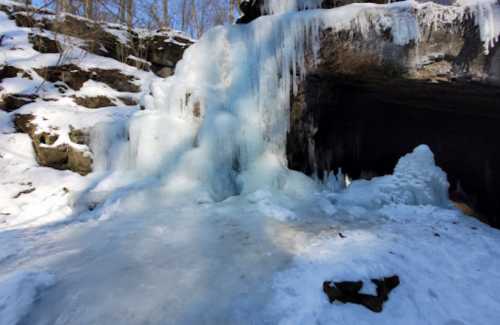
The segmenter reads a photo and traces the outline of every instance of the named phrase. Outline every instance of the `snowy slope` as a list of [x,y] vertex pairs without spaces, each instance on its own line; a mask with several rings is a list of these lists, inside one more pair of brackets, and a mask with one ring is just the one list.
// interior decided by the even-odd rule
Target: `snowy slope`
[[[2,176],[0,240],[0,323],[32,325],[45,324],[273,324],[497,324],[500,301],[496,295],[500,288],[500,233],[454,209],[448,199],[446,173],[436,166],[430,149],[423,144],[398,162],[393,174],[370,181],[355,181],[345,189],[343,179],[330,179],[324,184],[287,169],[284,155],[290,95],[305,72],[305,52],[317,50],[320,28],[330,27],[336,30],[390,28],[395,42],[402,45],[419,38],[419,25],[432,23],[432,19],[451,20],[474,14],[487,51],[498,36],[498,7],[492,0],[451,7],[407,2],[384,6],[362,4],[336,9],[285,13],[261,18],[247,26],[216,27],[186,51],[172,78],[161,80],[138,73],[145,109],[112,107],[93,113],[71,105],[66,97],[45,105],[39,101],[22,108],[23,112],[44,112],[54,123],[71,121],[83,128],[91,127],[91,149],[97,169],[87,176],[38,167],[29,149],[29,136],[14,133],[6,115],[0,115]],[[330,304],[321,289],[323,281],[365,280],[396,274],[402,279],[379,315],[356,305]],[[20,47],[25,45],[28,56],[15,64],[28,70],[33,63],[50,58],[30,51],[25,31],[16,32],[5,18],[1,26]],[[112,66],[127,73],[128,68],[110,60],[88,55],[82,63],[85,67]],[[90,83],[81,89],[93,93],[104,86]],[[50,128],[41,117],[37,122],[41,128]]]

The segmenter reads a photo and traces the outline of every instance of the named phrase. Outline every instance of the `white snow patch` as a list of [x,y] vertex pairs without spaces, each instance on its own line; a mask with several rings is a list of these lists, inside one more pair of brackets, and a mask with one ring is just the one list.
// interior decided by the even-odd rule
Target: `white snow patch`
[[15,325],[30,312],[31,307],[38,297],[41,291],[55,284],[55,278],[52,274],[44,272],[16,272],[16,273],[0,276],[0,325]]

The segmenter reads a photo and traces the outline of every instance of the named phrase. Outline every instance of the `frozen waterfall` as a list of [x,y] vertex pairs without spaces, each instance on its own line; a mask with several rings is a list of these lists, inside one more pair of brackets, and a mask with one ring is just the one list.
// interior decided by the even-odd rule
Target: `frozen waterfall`
[[[321,1],[281,1],[269,0],[266,4],[271,12],[281,12],[282,14],[263,17],[247,25],[217,27],[209,31],[195,44],[186,51],[183,60],[179,62],[174,77],[152,84],[152,95],[145,98],[147,110],[136,115],[129,123],[127,144],[121,143],[115,170],[134,170],[137,175],[155,177],[168,193],[194,193],[209,200],[219,200],[235,194],[250,192],[263,187],[281,189],[293,187],[307,189],[312,182],[305,176],[288,170],[285,152],[286,137],[289,124],[289,107],[291,95],[297,91],[297,85],[305,76],[307,68],[318,60],[321,30],[329,28],[333,31],[354,30],[367,37],[370,31],[382,32],[390,29],[395,43],[403,45],[420,37],[420,30],[431,27],[436,21],[450,22],[472,16],[479,27],[487,51],[500,35],[500,7],[492,0],[474,1],[468,0],[459,6],[450,6],[444,11],[435,9],[438,4],[409,1],[385,5],[355,4],[330,10],[311,10],[295,12],[298,8],[317,7]],[[124,134],[119,129],[116,134]]]

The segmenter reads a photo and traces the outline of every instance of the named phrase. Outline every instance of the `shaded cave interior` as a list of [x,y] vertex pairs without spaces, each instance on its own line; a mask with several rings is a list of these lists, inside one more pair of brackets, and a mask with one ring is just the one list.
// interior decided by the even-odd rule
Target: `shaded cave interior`
[[308,74],[300,92],[292,101],[291,125],[287,143],[287,155],[290,168],[322,177],[324,172],[335,171],[340,168],[353,179],[368,178],[392,173],[398,159],[421,144],[427,144],[435,154],[436,163],[447,173],[450,184],[450,196],[452,200],[464,203],[473,209],[477,217],[495,227],[500,227],[500,87],[467,80],[458,80],[450,82],[435,82],[405,79],[381,80],[319,72]]

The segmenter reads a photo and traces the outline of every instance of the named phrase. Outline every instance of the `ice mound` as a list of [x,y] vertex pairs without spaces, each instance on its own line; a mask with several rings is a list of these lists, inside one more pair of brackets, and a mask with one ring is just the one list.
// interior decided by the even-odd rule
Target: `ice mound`
[[40,291],[54,285],[55,279],[53,275],[45,272],[18,272],[0,277],[0,325],[10,325],[17,324],[22,318],[28,314],[31,307],[36,300]]
[[402,157],[397,164],[392,175],[374,178],[371,181],[361,180],[354,181],[345,191],[335,196],[334,199],[339,205],[355,205],[364,207],[370,209],[377,209],[389,204],[422,205],[430,205],[442,207],[447,207],[449,202],[448,195],[448,191],[449,185],[446,174],[442,169],[436,166],[433,153],[427,145],[420,145],[413,152]]

